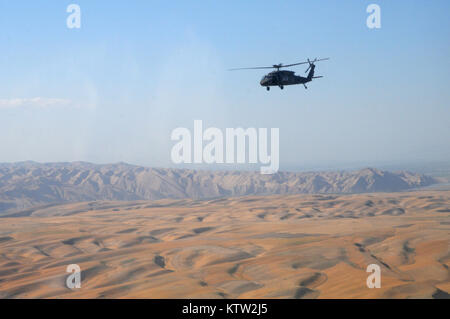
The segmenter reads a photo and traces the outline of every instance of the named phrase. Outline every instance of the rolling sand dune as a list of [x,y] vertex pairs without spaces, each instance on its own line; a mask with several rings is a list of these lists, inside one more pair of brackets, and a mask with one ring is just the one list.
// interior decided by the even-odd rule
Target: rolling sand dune
[[[0,218],[0,297],[5,298],[360,298],[448,298],[450,293],[450,191],[422,191],[417,192],[346,195],[283,195],[224,198],[209,200],[172,200],[117,202],[102,201],[77,203],[34,209]],[[77,290],[65,288],[66,266],[74,263],[80,265],[82,272],[82,288]],[[369,290],[366,285],[366,266],[373,263],[380,265],[382,288]]]

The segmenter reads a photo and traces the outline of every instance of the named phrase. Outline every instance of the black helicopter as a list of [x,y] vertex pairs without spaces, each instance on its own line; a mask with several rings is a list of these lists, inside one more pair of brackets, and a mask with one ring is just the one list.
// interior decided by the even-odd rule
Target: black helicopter
[[[303,84],[306,90],[307,88],[306,83],[310,82],[316,78],[320,78],[323,76],[314,76],[315,69],[315,65],[314,63],[319,61],[328,60],[329,58],[318,59],[316,58],[312,61],[309,59],[304,62],[297,63],[285,65],[281,64],[277,64],[272,66],[262,67],[238,68],[230,69],[230,71],[236,70],[255,69],[268,69],[275,68],[276,70],[269,73],[262,78],[259,85],[266,87],[267,91],[269,91],[271,86],[279,86],[281,90],[286,85],[292,85]],[[295,72],[286,70],[281,70],[279,69],[284,68],[308,63],[309,65],[305,73],[309,71],[307,77],[295,75]]]

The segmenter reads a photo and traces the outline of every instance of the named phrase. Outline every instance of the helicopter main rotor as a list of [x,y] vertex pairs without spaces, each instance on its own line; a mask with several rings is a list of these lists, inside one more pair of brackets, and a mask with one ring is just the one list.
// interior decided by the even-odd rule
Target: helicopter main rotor
[[296,63],[284,65],[281,63],[270,66],[254,67],[234,68],[228,70],[231,71],[237,70],[256,69],[277,69],[278,72],[281,69],[279,68],[284,68],[293,66],[305,64],[309,64],[309,66],[306,72],[307,72],[314,63],[320,61],[327,60],[330,58],[325,58],[319,59],[315,58],[314,60],[307,59],[307,61]]

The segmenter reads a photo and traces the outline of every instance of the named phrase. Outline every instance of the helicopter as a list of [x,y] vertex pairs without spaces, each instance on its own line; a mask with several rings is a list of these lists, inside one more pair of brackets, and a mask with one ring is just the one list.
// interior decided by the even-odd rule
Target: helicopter
[[[270,69],[274,68],[276,70],[264,75],[260,82],[260,86],[266,87],[266,90],[269,91],[271,86],[278,86],[283,90],[285,85],[293,85],[302,84],[307,89],[306,83],[310,82],[314,79],[318,78],[322,78],[324,76],[314,76],[315,68],[315,62],[329,60],[329,58],[325,58],[319,59],[315,58],[314,60],[307,59],[307,61],[303,62],[296,63],[284,65],[281,63],[270,66],[262,67],[258,67],[238,68],[228,69],[231,71],[237,70],[260,69]],[[306,74],[309,70],[307,77],[303,77],[295,74],[295,72],[287,70],[279,70],[282,68],[305,64],[310,64],[305,72]]]

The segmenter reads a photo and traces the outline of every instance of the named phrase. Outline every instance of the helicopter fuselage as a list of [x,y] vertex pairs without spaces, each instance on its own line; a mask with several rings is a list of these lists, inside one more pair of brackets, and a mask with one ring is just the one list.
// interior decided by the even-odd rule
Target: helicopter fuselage
[[294,71],[281,70],[283,71],[274,71],[269,73],[262,78],[259,85],[266,87],[271,86],[279,86],[292,85],[308,83],[312,80],[308,78],[296,75]]
[[301,76],[295,75],[295,72],[286,70],[279,70],[273,71],[264,76],[260,81],[260,85],[266,87],[274,86],[278,86],[281,88],[286,85],[291,85],[304,84],[309,82],[313,80],[314,75],[315,65],[312,64],[309,71],[307,77],[303,77]]

